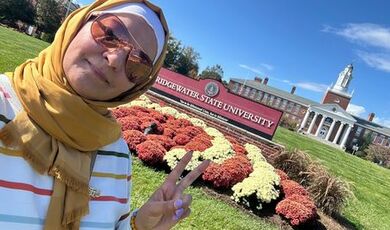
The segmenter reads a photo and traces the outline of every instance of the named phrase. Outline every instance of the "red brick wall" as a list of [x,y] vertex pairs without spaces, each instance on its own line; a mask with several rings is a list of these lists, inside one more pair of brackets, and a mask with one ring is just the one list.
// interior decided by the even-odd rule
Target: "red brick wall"
[[[322,104],[329,104],[333,103],[339,104],[342,108],[346,110],[349,104],[350,100],[351,99],[334,93],[328,90],[323,100]],[[334,101],[338,99],[341,102],[337,103]]]
[[276,155],[280,153],[283,149],[283,147],[277,145],[261,139],[253,137],[238,129],[233,126],[223,124],[206,116],[206,115],[188,110],[170,103],[160,98],[154,96],[148,93],[147,92],[147,96],[154,102],[159,103],[163,103],[178,110],[179,111],[187,114],[192,117],[195,117],[204,120],[208,126],[213,127],[217,129],[226,135],[234,137],[238,141],[242,144],[248,143],[253,144],[257,146],[262,150],[262,154],[269,160],[270,160]]

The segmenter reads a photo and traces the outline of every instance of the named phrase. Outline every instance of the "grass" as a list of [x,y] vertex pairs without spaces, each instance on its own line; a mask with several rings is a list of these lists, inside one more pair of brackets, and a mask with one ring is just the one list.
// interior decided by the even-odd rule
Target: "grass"
[[328,168],[334,175],[339,176],[347,181],[352,183],[355,198],[351,199],[349,203],[343,211],[343,215],[359,229],[390,229],[390,170],[380,167],[373,163],[359,158],[335,148],[318,142],[312,139],[288,130],[279,126],[273,141],[275,141],[284,145],[288,148],[297,148],[305,151]]
[[36,57],[39,52],[49,45],[49,44],[45,42],[10,29],[2,26],[0,26],[0,73],[12,71],[20,64],[27,60],[27,59]]

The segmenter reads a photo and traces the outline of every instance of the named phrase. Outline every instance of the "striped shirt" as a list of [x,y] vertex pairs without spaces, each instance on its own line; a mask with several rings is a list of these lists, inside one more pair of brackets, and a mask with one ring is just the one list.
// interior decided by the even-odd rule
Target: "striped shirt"
[[[121,230],[130,229],[130,219],[129,215],[130,209],[131,175],[131,157],[126,142],[121,138],[115,142],[100,149],[97,154],[90,183],[90,186],[100,191],[100,196],[92,199],[89,203],[89,214],[81,219],[80,230],[116,229]],[[51,176],[38,174],[18,153],[0,153],[0,229],[15,230],[38,230],[43,229],[44,223],[52,192],[53,180]],[[22,110],[21,105],[14,91],[8,78],[4,75],[0,75],[0,128],[15,117],[18,112]]]

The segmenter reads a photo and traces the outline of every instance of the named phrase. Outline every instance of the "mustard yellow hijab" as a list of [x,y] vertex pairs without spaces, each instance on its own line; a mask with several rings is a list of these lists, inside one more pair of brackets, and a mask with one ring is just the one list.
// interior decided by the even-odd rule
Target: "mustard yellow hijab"
[[[168,30],[162,10],[145,0],[99,0],[89,6],[79,9],[71,14],[63,23],[57,32],[53,43],[40,53],[38,57],[27,61],[15,69],[15,72],[8,74],[18,97],[25,111],[16,115],[15,119],[10,122],[0,130],[0,139],[7,148],[1,147],[0,151],[6,151],[10,149],[20,150],[23,156],[35,170],[42,174],[47,173],[54,177],[53,193],[51,199],[45,222],[45,229],[79,229],[80,219],[88,213],[89,191],[89,181],[91,173],[91,156],[96,150],[117,140],[120,136],[120,127],[112,117],[108,109],[128,102],[142,94],[152,85],[163,62],[167,48]],[[102,102],[87,100],[79,97],[66,81],[62,65],[65,52],[74,37],[87,20],[90,13],[94,11],[102,11],[126,2],[142,2],[155,11],[162,23],[165,31],[165,42],[162,54],[158,59],[147,82],[132,89],[126,96],[115,101],[107,102]]]

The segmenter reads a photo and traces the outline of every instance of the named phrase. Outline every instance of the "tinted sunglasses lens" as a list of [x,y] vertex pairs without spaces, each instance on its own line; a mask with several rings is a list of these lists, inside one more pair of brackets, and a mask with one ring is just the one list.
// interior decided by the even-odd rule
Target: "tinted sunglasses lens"
[[149,77],[152,71],[152,66],[144,64],[144,63],[137,61],[135,62],[129,59],[127,63],[126,70],[129,80],[136,84],[141,84],[149,79]]
[[119,47],[125,43],[129,43],[128,42],[130,36],[126,28],[121,21],[117,17],[113,15],[108,14],[106,15],[100,16],[94,20],[93,24],[92,22],[91,33],[95,40],[103,45],[108,48],[114,48]]

